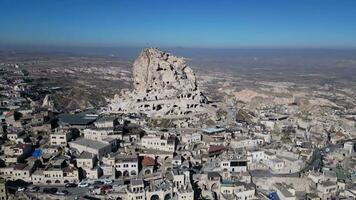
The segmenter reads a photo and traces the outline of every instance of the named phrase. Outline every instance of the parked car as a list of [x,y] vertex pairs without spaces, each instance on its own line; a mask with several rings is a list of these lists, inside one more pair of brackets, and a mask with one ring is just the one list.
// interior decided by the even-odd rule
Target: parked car
[[69,194],[70,193],[66,190],[61,190],[63,191],[58,191],[54,194],[64,196]]
[[90,186],[89,185],[89,183],[85,182],[80,182],[78,185],[78,187],[82,188]]
[[30,192],[38,192],[40,188],[37,186],[31,186],[33,187],[29,187],[28,190]]
[[96,186],[105,184],[104,183],[104,182],[99,180],[95,180],[97,181],[94,181],[93,185]]
[[77,184],[75,183],[66,183],[65,186],[66,188],[70,188],[77,187]]
[[50,194],[54,194],[59,190],[57,188],[44,188],[43,191],[45,193]]
[[113,180],[111,179],[104,179],[104,183],[107,184],[112,184],[113,182]]

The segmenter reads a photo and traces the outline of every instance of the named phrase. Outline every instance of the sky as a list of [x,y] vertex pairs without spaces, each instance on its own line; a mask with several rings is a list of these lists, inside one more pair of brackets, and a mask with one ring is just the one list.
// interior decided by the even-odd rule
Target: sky
[[283,47],[294,48],[356,48],[356,0],[214,0],[163,0],[105,0],[101,1],[97,0],[0,0],[0,45],[48,45],[71,46],[124,47],[154,46],[163,47],[231,48],[279,48]]

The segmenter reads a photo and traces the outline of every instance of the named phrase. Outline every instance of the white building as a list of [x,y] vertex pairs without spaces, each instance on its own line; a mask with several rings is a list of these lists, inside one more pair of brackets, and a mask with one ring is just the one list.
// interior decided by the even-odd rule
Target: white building
[[349,153],[347,154],[352,155],[354,152],[354,143],[352,142],[347,142],[345,143],[344,144],[344,149]]
[[174,152],[175,150],[175,138],[162,136],[156,135],[147,135],[141,138],[141,145],[146,148],[151,149],[159,150],[161,151]]
[[276,158],[277,159],[272,159],[268,160],[268,167],[275,172],[277,172],[283,170],[285,166],[285,162],[283,160]]
[[102,141],[103,140],[110,137],[110,136],[114,134],[114,129],[111,127],[90,127],[83,130],[84,138],[86,138],[92,140]]
[[53,146],[67,146],[68,142],[71,138],[69,137],[71,136],[69,131],[65,130],[59,130],[61,131],[57,131],[50,134],[50,144]]
[[129,187],[126,190],[126,196],[122,199],[133,199],[142,200],[146,199],[146,197],[144,187],[144,183],[142,179],[132,179],[131,178],[130,183]]
[[328,181],[324,181],[320,183],[319,182],[317,186],[318,194],[323,199],[332,199],[330,198],[335,197],[338,191],[338,186],[336,182]]
[[288,200],[295,200],[297,199],[295,193],[295,189],[291,186],[284,183],[276,183],[272,185],[274,186],[273,187],[276,191],[279,198],[279,199]]
[[127,176],[134,176],[138,175],[139,171],[138,166],[138,157],[135,155],[128,155],[116,154],[118,155],[113,154],[109,154],[109,155],[103,158],[102,160],[104,164],[110,166],[114,167],[117,173],[118,177]]
[[92,169],[96,166],[96,162],[97,160],[95,155],[91,153],[85,151],[84,150],[76,160],[77,162],[77,167],[79,168],[88,169]]
[[271,136],[272,135],[268,133],[256,132],[253,134],[257,137],[262,139],[262,141],[263,139],[265,143],[270,143],[272,138]]
[[229,160],[229,159],[227,160],[222,160],[220,164],[220,167],[224,170],[228,170],[230,172],[246,172],[247,170],[247,160],[241,159],[233,159]]
[[263,144],[265,140],[257,138],[253,139],[247,138],[236,138],[238,139],[232,140],[230,145],[234,148],[254,148],[259,146]]
[[265,152],[262,150],[252,150],[254,151],[249,151],[248,153],[250,160],[250,162],[259,162],[265,159]]
[[177,200],[183,200],[194,199],[194,191],[190,185],[186,185],[184,186],[178,187],[176,193]]
[[24,131],[22,131],[19,129],[15,130],[15,128],[13,127],[9,127],[9,129],[7,135],[7,139],[11,140],[9,141],[13,141],[17,143],[19,142],[16,142],[18,138],[20,138],[23,134],[24,136]]
[[76,149],[79,153],[82,153],[84,151],[91,153],[98,156],[99,158],[112,152],[113,148],[115,148],[117,144],[116,145],[116,140],[108,141],[99,141],[91,140],[84,138],[80,138],[72,142],[69,142],[69,146],[72,148]]
[[219,199],[227,199],[250,200],[255,199],[255,190],[253,187],[246,184],[242,182],[230,182],[226,181],[221,184],[220,189]]
[[187,145],[191,144],[198,143],[202,141],[202,137],[200,133],[196,132],[194,133],[186,133],[182,134],[181,139],[182,137],[182,143],[189,144]]

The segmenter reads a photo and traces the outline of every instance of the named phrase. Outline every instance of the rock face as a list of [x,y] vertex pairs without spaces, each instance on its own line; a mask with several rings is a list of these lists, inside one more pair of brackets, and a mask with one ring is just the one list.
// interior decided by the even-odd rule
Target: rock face
[[186,64],[183,58],[180,58],[158,50],[153,48],[148,48],[142,50],[138,57],[135,61],[133,65],[134,92],[137,98],[137,101],[153,101],[165,99],[191,99],[202,103],[207,102],[207,98],[200,92],[197,86],[195,74],[193,72]]
[[143,49],[138,57],[135,61],[133,65],[133,72],[134,86],[135,90],[142,91],[156,89],[171,89],[189,91],[193,91],[197,89],[197,87],[195,75],[191,69],[186,65],[184,59],[173,56],[165,52],[160,51],[157,49]]
[[172,119],[177,119],[184,120],[188,123],[192,120],[199,120],[194,116],[204,114],[204,117],[213,113],[209,108],[208,100],[198,88],[196,78],[194,73],[186,64],[183,58],[177,57],[153,48],[146,48],[141,51],[138,57],[134,62],[133,67],[133,79],[134,91],[123,92],[120,96],[116,96],[109,104],[108,111],[112,113],[142,113],[151,118]]
[[47,94],[44,99],[42,105],[43,108],[46,108],[51,111],[57,111],[55,107],[54,102],[50,95]]

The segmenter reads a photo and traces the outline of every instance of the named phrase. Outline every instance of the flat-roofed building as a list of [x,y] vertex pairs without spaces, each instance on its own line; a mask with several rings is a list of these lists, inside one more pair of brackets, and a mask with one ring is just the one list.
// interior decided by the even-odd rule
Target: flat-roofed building
[[297,199],[295,193],[295,189],[291,186],[284,183],[276,183],[272,185],[274,186],[273,187],[276,191],[279,198],[279,199],[288,200],[295,200]]
[[[85,129],[84,128],[83,134],[84,132],[84,137],[88,139],[101,141],[107,138],[114,137],[115,137],[114,132],[114,128],[112,127],[89,127]],[[118,135],[117,137],[119,137]]]
[[188,133],[182,134],[181,139],[182,137],[182,143],[188,144],[192,144],[201,142],[202,141],[202,137],[201,133],[196,132],[194,133]]
[[102,128],[114,128],[115,125],[119,124],[118,117],[119,116],[113,115],[101,115],[103,116],[99,116],[99,117],[94,123],[95,127]]
[[14,180],[21,179],[25,181],[30,181],[31,179],[31,168],[28,164],[20,163],[15,165],[1,168],[0,169],[0,177],[4,178],[8,180]]
[[318,183],[317,188],[319,196],[323,198],[321,199],[332,199],[330,198],[335,197],[338,191],[338,186],[336,182],[330,181],[324,181],[320,183]]
[[79,173],[77,168],[71,166],[67,166],[67,167],[60,169],[62,168],[57,168],[53,167],[43,170],[36,170],[32,175],[32,182],[35,184],[43,184],[58,185],[62,185],[68,183],[78,183],[79,181]]
[[113,148],[112,145],[116,144],[116,141],[109,142],[105,141],[97,141],[84,138],[78,138],[77,140],[70,142],[69,141],[69,146],[72,148],[76,149],[79,153],[81,153],[85,151],[93,154],[98,156],[99,157],[103,157],[103,156],[108,154],[111,153]]
[[71,135],[69,130],[59,130],[50,134],[50,144],[54,146],[67,146],[68,142],[71,138]]
[[127,176],[134,176],[138,175],[138,157],[135,155],[112,154],[111,154],[107,155],[109,156],[103,158],[103,163],[109,166],[111,166],[115,167],[117,174],[118,177]]
[[83,113],[69,114],[61,114],[58,116],[59,122],[60,124],[69,125],[74,128],[78,128],[78,129],[82,130],[88,126],[94,123],[94,122],[98,117],[98,115],[94,113],[86,112],[81,112]]
[[7,130],[7,139],[9,139],[11,141],[15,141],[19,138],[25,134],[25,133],[22,129],[14,127],[8,127]]
[[76,160],[77,162],[77,167],[80,168],[87,169],[91,169],[95,167],[96,165],[97,159],[95,155],[91,153],[85,151],[84,150]]
[[146,148],[151,149],[159,150],[161,151],[174,152],[175,150],[175,138],[171,137],[167,137],[158,135],[147,135],[141,138],[141,145]]
[[225,160],[221,161],[221,165],[220,163],[222,169],[226,169],[230,172],[246,172],[247,170],[247,160],[243,159],[233,159],[229,160]]

